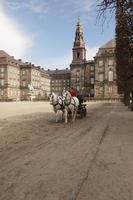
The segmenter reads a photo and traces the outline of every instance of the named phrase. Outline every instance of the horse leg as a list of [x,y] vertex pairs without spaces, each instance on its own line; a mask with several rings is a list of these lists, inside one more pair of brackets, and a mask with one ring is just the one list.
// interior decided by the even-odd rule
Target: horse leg
[[64,119],[64,111],[62,111],[62,122]]
[[73,123],[74,121],[74,110],[71,110],[72,120]]
[[58,117],[59,111],[58,109],[56,112],[56,124],[59,120]]
[[66,108],[64,111],[65,121],[65,123],[68,123],[68,116],[67,118],[68,112]]
[[74,115],[73,118],[73,123],[75,121],[77,112],[77,109],[74,109],[73,114]]

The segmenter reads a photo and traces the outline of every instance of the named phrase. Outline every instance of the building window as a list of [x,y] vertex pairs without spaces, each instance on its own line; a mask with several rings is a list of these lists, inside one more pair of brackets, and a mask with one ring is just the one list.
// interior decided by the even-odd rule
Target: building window
[[76,88],[77,90],[79,93],[79,86],[78,84]]
[[92,71],[94,71],[94,66],[91,66],[90,69]]
[[103,86],[100,86],[99,91],[100,94],[104,94],[103,93],[104,89],[103,91]]
[[81,81],[80,80],[78,76],[77,78],[77,82]]
[[114,81],[113,80],[113,71],[109,71],[108,77],[110,82]]
[[22,73],[24,76],[26,72],[23,70]]
[[114,65],[113,64],[113,60],[111,59],[109,59],[108,64],[110,66]]
[[80,53],[78,51],[77,53],[77,57],[79,60],[80,56]]
[[91,84],[94,84],[94,78],[91,78],[90,81]]
[[80,72],[78,70],[76,73],[77,78],[78,77],[80,77]]
[[23,91],[23,97],[25,95],[25,91]]
[[103,60],[100,60],[99,62],[99,66],[103,66]]
[[3,73],[4,72],[4,68],[1,68],[1,72]]
[[27,86],[26,85],[25,81],[23,81],[23,87]]
[[102,82],[103,82],[104,78],[104,74],[99,74],[99,81]]
[[91,88],[90,93],[92,95],[94,95],[94,90],[95,89]]
[[2,78],[1,82],[1,86],[4,86],[4,80]]
[[1,96],[5,95],[4,94],[4,90],[1,90]]
[[111,84],[109,87],[109,93],[112,93],[113,92],[113,88]]

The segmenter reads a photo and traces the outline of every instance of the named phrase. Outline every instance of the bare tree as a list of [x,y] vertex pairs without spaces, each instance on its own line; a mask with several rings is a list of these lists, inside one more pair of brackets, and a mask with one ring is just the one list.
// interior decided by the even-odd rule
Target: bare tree
[[116,23],[116,56],[117,72],[117,76],[118,90],[120,94],[124,94],[127,101],[127,98],[132,91],[133,94],[133,0],[99,0],[99,9],[100,15],[104,15],[107,9],[108,10],[115,11]]

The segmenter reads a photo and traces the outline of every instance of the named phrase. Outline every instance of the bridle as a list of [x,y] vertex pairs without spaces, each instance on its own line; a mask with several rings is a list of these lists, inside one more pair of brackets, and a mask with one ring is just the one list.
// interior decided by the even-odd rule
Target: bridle
[[[52,94],[52,100],[51,104],[55,107],[58,105],[60,105],[62,109],[64,106],[63,105],[63,101],[61,97],[57,97],[57,101],[54,100],[54,96]],[[62,102],[62,105],[59,101],[59,98]]]
[[[63,103],[68,106],[69,105],[71,104],[71,96],[70,99],[69,103]],[[68,93],[66,93],[65,98],[65,102],[67,99]]]
[[[71,105],[70,104],[74,106],[75,108],[76,106],[76,104],[75,99],[68,95],[69,94],[67,93],[66,92],[65,101],[67,98],[67,96],[71,97],[70,98],[69,103],[63,103],[67,106]],[[72,103],[72,99],[74,102],[75,103]]]

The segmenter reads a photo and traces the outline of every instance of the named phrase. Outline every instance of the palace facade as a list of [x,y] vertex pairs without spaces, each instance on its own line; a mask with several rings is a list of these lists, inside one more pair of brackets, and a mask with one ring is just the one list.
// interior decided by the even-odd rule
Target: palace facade
[[29,84],[33,86],[34,90],[35,99],[46,99],[50,93],[50,86],[51,78],[46,72],[43,68],[37,67],[32,64],[27,62],[25,63],[20,60],[21,59],[17,60],[12,57],[2,50],[0,52],[0,99],[1,101],[20,100],[28,100],[29,95],[29,91],[28,86]]
[[115,43],[115,39],[113,39],[101,47],[99,49],[98,53],[96,54],[95,61],[95,87],[94,92],[95,90],[95,95],[93,95],[97,98],[100,98],[115,99],[119,98],[117,84],[116,68],[115,53],[115,48],[116,44]]
[[86,52],[85,43],[83,37],[83,33],[81,23],[79,17],[78,20],[76,28],[75,39],[72,51],[73,55],[73,59],[71,65],[70,64],[71,76],[71,86],[75,88],[80,94],[84,94],[84,96],[94,97],[96,99],[115,99],[119,98],[117,87],[116,67],[115,54],[115,39],[113,39],[104,45],[100,47],[96,55],[92,61],[90,60],[86,60]]
[[60,94],[64,91],[69,91],[70,89],[70,84],[71,86],[70,79],[70,71],[67,67],[65,70],[58,70],[60,69],[52,70],[48,70],[47,73],[51,76],[51,80],[50,89],[51,93],[53,92],[59,95],[62,95]]

